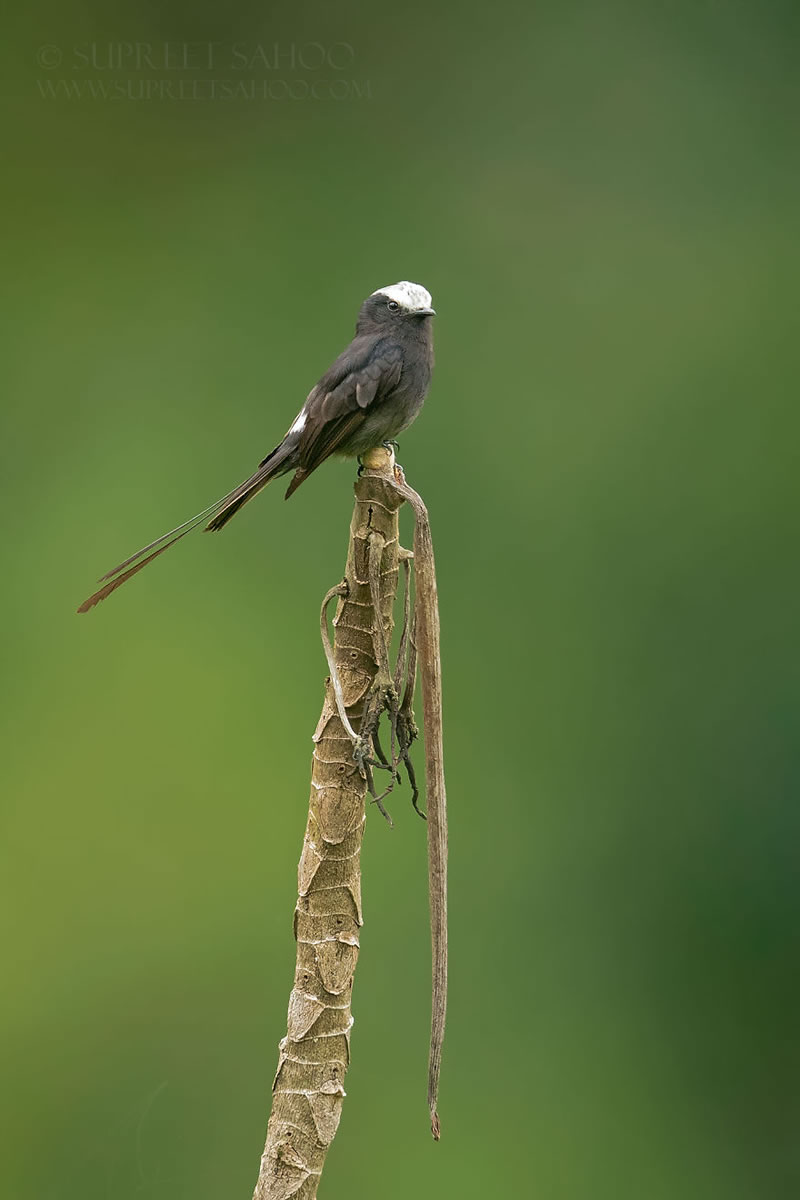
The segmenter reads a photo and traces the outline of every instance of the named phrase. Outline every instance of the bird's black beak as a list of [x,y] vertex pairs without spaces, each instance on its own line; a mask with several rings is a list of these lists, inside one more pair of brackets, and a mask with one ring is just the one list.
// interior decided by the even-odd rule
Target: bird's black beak
[[436,315],[435,310],[431,307],[427,307],[429,308],[424,308],[415,310],[415,315],[422,316],[429,316]]

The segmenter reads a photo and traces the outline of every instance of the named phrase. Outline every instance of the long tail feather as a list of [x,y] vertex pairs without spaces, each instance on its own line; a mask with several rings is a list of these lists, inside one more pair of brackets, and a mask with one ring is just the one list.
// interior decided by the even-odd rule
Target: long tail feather
[[170,531],[162,535],[101,576],[99,582],[110,579],[129,565],[163,543],[178,539],[176,535],[188,532],[217,509],[223,501],[217,501],[192,518]]
[[220,531],[227,523],[241,508],[270,482],[274,475],[270,476],[252,484],[250,488],[239,495],[231,498],[212,518],[207,524],[204,531]]
[[261,491],[275,477],[285,473],[288,468],[283,463],[289,451],[282,444],[263,461],[256,472],[214,507],[214,514],[205,527],[205,531],[220,531],[240,508]]
[[191,527],[178,534],[172,541],[167,543],[106,584],[80,605],[76,612],[81,613],[87,612],[98,603],[108,597],[120,586],[191,531]]
[[216,513],[221,519],[220,524],[215,523],[217,517],[207,525],[207,529],[219,529],[237,512],[240,507],[261,490],[277,475],[283,474],[286,468],[282,465],[289,452],[280,453],[282,447],[278,447],[260,466],[256,472],[231,492],[190,519],[147,545],[103,575],[99,581],[105,585],[80,605],[77,613],[85,613],[107,597],[145,566],[175,544],[209,517]]

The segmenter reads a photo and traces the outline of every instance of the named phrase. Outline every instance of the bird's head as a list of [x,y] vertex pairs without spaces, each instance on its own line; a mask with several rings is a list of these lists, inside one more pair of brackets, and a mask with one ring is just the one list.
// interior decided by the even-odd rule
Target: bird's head
[[417,327],[435,314],[430,293],[421,285],[406,280],[380,288],[370,295],[363,303],[359,315],[357,327],[358,331],[378,326],[390,329],[400,323]]

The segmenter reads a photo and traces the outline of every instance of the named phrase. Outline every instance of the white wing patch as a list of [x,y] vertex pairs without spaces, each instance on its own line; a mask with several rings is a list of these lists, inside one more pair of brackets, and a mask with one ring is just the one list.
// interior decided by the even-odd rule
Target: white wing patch
[[304,429],[306,422],[306,413],[304,408],[299,414],[290,428],[289,433],[299,433]]
[[372,295],[382,294],[395,301],[405,309],[412,312],[432,307],[432,298],[429,292],[421,285],[407,281],[403,281],[377,289]]

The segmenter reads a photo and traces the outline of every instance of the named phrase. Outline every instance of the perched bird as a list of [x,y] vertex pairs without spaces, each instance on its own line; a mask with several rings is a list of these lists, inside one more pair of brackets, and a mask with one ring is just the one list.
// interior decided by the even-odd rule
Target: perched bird
[[258,469],[234,490],[186,522],[139,550],[100,579],[105,584],[79,607],[78,613],[86,612],[205,520],[207,531],[218,531],[253,497],[273,479],[293,471],[286,498],[331,454],[354,457],[397,437],[417,416],[428,392],[434,361],[431,317],[435,315],[429,292],[419,284],[403,281],[377,290],[363,302],[358,316],[355,337],[315,385],[282,441],[259,465]]

